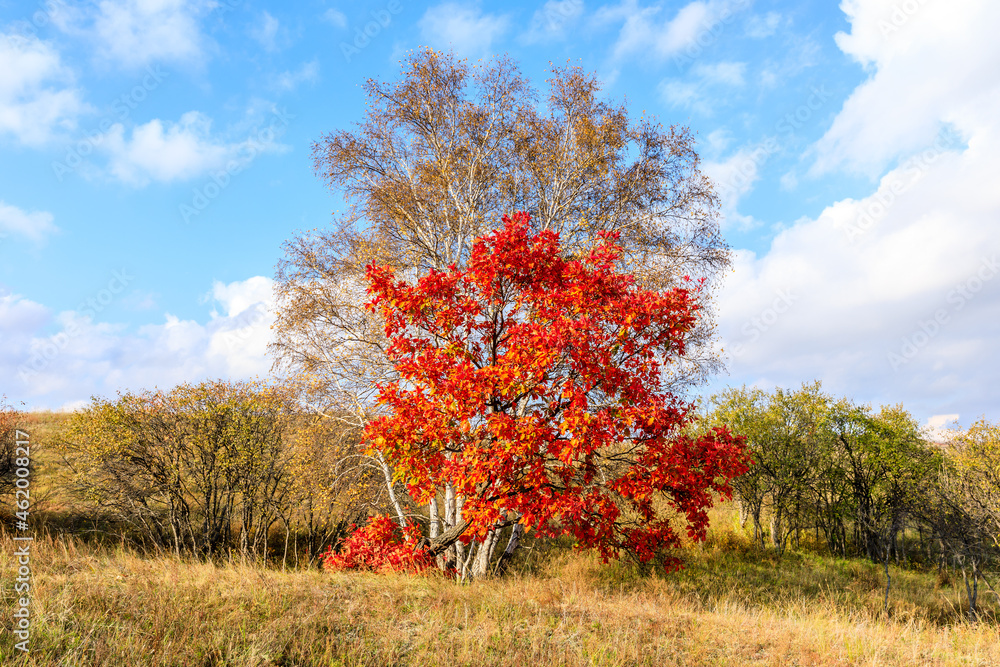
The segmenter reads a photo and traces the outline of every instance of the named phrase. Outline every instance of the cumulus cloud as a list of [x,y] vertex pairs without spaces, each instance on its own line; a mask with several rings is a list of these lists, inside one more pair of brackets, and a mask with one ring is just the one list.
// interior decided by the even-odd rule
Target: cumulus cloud
[[0,354],[0,392],[24,401],[32,408],[55,408],[75,405],[93,394],[109,396],[120,390],[138,390],[212,378],[247,379],[268,373],[271,364],[265,353],[274,317],[273,282],[265,277],[256,277],[226,284],[216,281],[206,298],[215,306],[205,321],[183,320],[166,313],[163,322],[132,329],[120,324],[97,321],[93,310],[65,311],[54,316],[43,306],[16,295],[0,295],[0,331],[7,343]]
[[[14,294],[0,287],[0,330],[3,334],[5,341],[11,341],[45,325],[49,319],[49,311],[42,305]],[[1,349],[10,352],[14,345],[5,345]]]
[[929,418],[922,428],[924,435],[933,441],[942,443],[950,441],[957,435],[961,433],[961,429],[955,428],[960,416],[959,413],[934,415]]
[[101,58],[127,69],[139,69],[153,62],[198,63],[205,55],[206,39],[201,30],[200,20],[218,4],[209,0],[102,0],[94,8],[61,6],[54,14],[54,23],[67,33],[86,38],[95,44],[96,53]]
[[833,124],[818,143],[812,175],[821,175],[842,168],[870,175],[879,174],[891,161],[932,141],[942,123],[956,123],[960,119],[985,114],[995,119],[1000,85],[1000,40],[996,39],[995,26],[1000,24],[1000,4],[966,0],[947,3],[920,2],[900,3],[895,0],[848,0],[841,4],[851,24],[851,33],[837,33],[836,42],[844,52],[872,71],[871,77],[851,94]]
[[[995,38],[986,27],[998,18],[994,5],[969,1],[948,4],[939,30],[921,27],[922,20],[934,24],[937,13],[913,15],[895,31],[883,35],[878,25],[891,14],[891,3],[872,0],[842,3],[852,23],[852,33],[837,39],[843,50],[871,64],[872,76],[851,95],[824,138],[814,147],[817,164],[828,170],[838,166],[877,168],[893,157],[893,166],[882,174],[874,190],[861,198],[837,201],[779,233],[766,253],[738,252],[733,273],[719,295],[720,333],[732,367],[731,381],[795,386],[802,381],[821,377],[828,389],[867,401],[903,404],[920,415],[994,411],[1000,397],[994,369],[1000,367],[1000,351],[995,344],[1000,332],[1000,245],[995,232],[1000,213],[1000,191],[994,186],[1000,173],[1000,74],[980,64],[995,58]],[[963,32],[948,26],[965,25]],[[931,3],[919,7],[930,13]]]
[[493,43],[501,38],[510,25],[507,16],[485,13],[476,5],[447,2],[429,8],[418,22],[422,38],[436,48],[452,48],[458,56],[471,57],[486,57],[492,53]]
[[1000,333],[1000,249],[994,230],[1000,207],[1000,194],[986,184],[1000,172],[1000,142],[995,138],[977,148],[930,148],[885,175],[869,197],[836,201],[814,219],[804,219],[778,234],[766,254],[738,253],[734,273],[720,294],[721,334],[732,357],[733,374],[747,382],[765,378],[786,385],[820,377],[841,391],[863,386],[866,400],[903,401],[911,408],[932,411],[973,404],[982,409],[1000,400],[992,369],[1000,366],[1000,355],[994,342]]
[[158,118],[132,129],[130,137],[126,137],[126,131],[123,125],[117,124],[111,128],[102,147],[111,157],[110,170],[120,180],[135,185],[144,185],[151,180],[170,181],[192,177],[223,165],[228,153],[227,147],[211,140],[211,119],[198,112],[188,112],[183,115],[178,123],[165,123]]
[[[100,145],[100,150],[109,157],[108,171],[116,178],[130,185],[141,187],[152,181],[167,182],[190,179],[235,163],[242,164],[262,153],[277,152],[286,148],[275,141],[283,126],[273,120],[268,126],[261,122],[244,140],[230,140],[216,136],[212,133],[212,120],[198,111],[185,112],[177,123],[156,119],[135,127],[129,133],[121,123],[113,125]],[[278,131],[267,132],[271,126],[278,126]]]
[[0,33],[0,135],[9,134],[22,144],[37,145],[45,143],[56,133],[75,129],[77,117],[88,109],[74,83],[73,73],[63,64],[59,53],[52,44],[32,36],[18,35],[13,30],[8,33]]
[[44,211],[26,212],[15,206],[7,204],[0,199],[0,241],[12,236],[20,236],[39,244],[59,229],[54,225],[52,213]]

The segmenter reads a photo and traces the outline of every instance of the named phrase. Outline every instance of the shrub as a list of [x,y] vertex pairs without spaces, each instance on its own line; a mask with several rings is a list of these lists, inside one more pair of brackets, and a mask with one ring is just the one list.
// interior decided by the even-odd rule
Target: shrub
[[342,544],[338,554],[331,547],[319,557],[327,569],[420,572],[435,565],[435,561],[419,544],[420,536],[419,529],[411,523],[404,529],[387,516],[378,515],[371,518],[365,526],[359,529],[352,523],[352,532]]

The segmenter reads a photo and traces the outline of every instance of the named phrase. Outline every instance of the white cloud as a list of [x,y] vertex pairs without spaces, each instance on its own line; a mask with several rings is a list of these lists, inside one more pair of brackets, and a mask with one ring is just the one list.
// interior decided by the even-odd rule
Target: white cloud
[[255,40],[268,52],[275,52],[279,50],[278,40],[279,34],[280,24],[278,20],[268,12],[264,10],[259,23],[251,27],[249,31],[250,36]]
[[95,322],[91,316],[68,310],[54,318],[59,330],[49,336],[41,332],[50,319],[47,308],[14,295],[0,296],[0,328],[6,344],[0,354],[0,391],[35,408],[74,407],[91,394],[110,396],[119,390],[138,390],[212,378],[246,379],[267,374],[272,363],[265,353],[274,316],[273,282],[260,276],[227,284],[215,282],[209,296],[222,312],[213,309],[206,321],[182,320],[167,313],[162,323],[142,326],[135,332],[120,324]]
[[778,234],[765,256],[740,253],[732,276],[720,294],[721,332],[727,348],[734,352],[733,375],[771,378],[786,385],[820,377],[842,391],[861,386],[884,402],[904,401],[924,410],[938,411],[958,395],[982,407],[1000,401],[993,370],[1000,366],[1000,354],[994,342],[1000,333],[1000,247],[994,231],[1000,207],[1000,193],[987,184],[1000,173],[1000,142],[996,138],[978,148],[930,150],[884,176],[875,192],[861,200],[844,200],[827,207],[816,219],[804,219]]
[[335,26],[342,29],[346,28],[348,23],[347,18],[343,13],[333,8],[331,8],[326,10],[321,17],[322,20]]
[[[896,31],[883,36],[877,27],[897,3],[848,1],[842,4],[852,21],[852,33],[838,38],[841,47],[872,67],[871,78],[855,90],[814,152],[822,170],[841,166],[873,170],[881,175],[876,190],[863,197],[832,202],[818,216],[803,219],[777,234],[766,254],[738,253],[734,271],[719,296],[720,334],[731,359],[731,382],[795,385],[819,377],[830,391],[880,403],[902,403],[919,415],[977,414],[996,409],[1000,395],[994,372],[1000,365],[1000,242],[995,231],[1000,209],[1000,74],[983,63],[997,62],[996,40],[990,28],[1000,17],[1000,6],[972,1],[924,6]],[[943,127],[955,128],[958,139],[935,133]],[[900,162],[884,173],[880,170],[891,158]]]
[[702,170],[713,182],[721,201],[722,223],[725,228],[735,224],[744,230],[753,225],[752,219],[738,213],[737,209],[740,198],[752,190],[753,186],[759,179],[760,167],[767,158],[769,154],[764,146],[747,147],[741,149],[723,161],[706,161],[702,166]]
[[572,26],[577,23],[584,10],[584,0],[548,0],[542,7],[535,11],[533,15],[527,31],[521,35],[520,41],[527,44],[544,43],[566,39],[568,35],[567,31]]
[[99,147],[109,158],[109,171],[116,178],[128,184],[139,187],[147,185],[151,181],[168,182],[193,178],[213,170],[228,167],[232,161],[241,164],[262,153],[277,152],[285,148],[276,142],[275,132],[269,136],[260,130],[241,141],[228,141],[212,135],[212,120],[200,112],[193,111],[183,114],[177,124],[156,119],[135,127],[128,134],[122,124],[114,124]]
[[302,64],[297,70],[291,71],[284,71],[272,78],[272,87],[279,91],[285,92],[294,90],[303,83],[315,83],[319,78],[319,61],[315,59]]
[[[217,281],[213,284],[211,298],[224,308],[225,317],[235,317],[259,304],[270,304],[273,290],[273,281],[266,277],[256,276],[241,282],[235,282],[227,284]],[[218,312],[212,311],[212,317],[218,317]]]
[[612,59],[638,58],[647,62],[650,58],[662,60],[671,57],[689,56],[694,57],[700,56],[704,49],[716,41],[737,12],[749,6],[748,0],[698,0],[689,3],[671,15],[667,10],[667,3],[662,1],[648,6],[641,6],[637,0],[623,0],[619,5],[603,7],[595,14],[595,20],[598,24],[623,23],[612,51]]
[[718,128],[709,133],[704,140],[706,147],[703,152],[703,156],[716,156],[726,149],[733,142],[733,135],[728,129],[722,128]]
[[230,151],[224,145],[211,141],[211,120],[199,112],[186,112],[177,123],[165,123],[157,118],[131,130],[131,137],[127,139],[125,129],[121,124],[117,124],[109,131],[102,149],[111,154],[110,171],[120,180],[135,185],[144,185],[151,180],[170,181],[191,178],[224,164]]
[[73,73],[62,63],[59,52],[49,43],[34,37],[26,37],[12,33],[0,33],[0,135],[11,133],[19,142],[29,145],[44,144],[58,131],[68,131],[76,128],[76,117],[88,109],[74,85]]
[[22,236],[36,243],[40,243],[48,236],[59,230],[53,223],[53,217],[51,213],[43,211],[26,212],[19,208],[0,200],[0,242],[12,235]]
[[714,83],[735,86],[741,86],[745,84],[744,75],[746,68],[746,63],[738,62],[718,62],[720,63],[710,64],[699,63],[692,68],[692,72],[697,76],[709,83]]
[[693,109],[705,115],[710,116],[720,97],[717,90],[720,86],[739,87],[744,85],[745,62],[721,62],[713,64],[697,63],[691,70],[694,80],[664,79],[660,85],[660,91],[665,102],[671,105]]
[[[997,94],[1000,89],[1000,44],[995,29],[1000,23],[1000,3],[962,0],[946,3],[920,2],[902,3],[892,0],[847,0],[841,4],[852,26],[851,33],[838,33],[835,40],[843,51],[873,71],[871,78],[852,92],[835,121],[816,146],[817,156],[811,174],[822,175],[840,167],[874,176],[899,155],[919,148],[931,141],[942,123],[955,123],[959,116],[997,115]],[[901,8],[914,6],[909,13]]]
[[698,85],[694,83],[675,79],[668,79],[661,82],[660,91],[665,102],[670,105],[687,108],[696,108],[700,111],[710,113],[707,102],[702,95]]
[[5,339],[5,345],[1,348],[9,351],[13,346],[6,343],[12,341],[26,332],[35,330],[45,325],[49,318],[49,311],[42,305],[0,288],[0,331]]
[[490,14],[483,14],[479,6],[446,2],[428,9],[418,23],[422,38],[437,48],[452,48],[457,55],[465,57],[485,57],[491,54],[494,41],[499,40],[509,27],[509,19],[505,16]]
[[53,21],[67,33],[85,37],[95,42],[98,56],[128,69],[138,69],[152,62],[166,61],[197,64],[205,55],[206,38],[201,32],[200,19],[218,4],[209,0],[101,0],[93,11],[70,8],[59,10]]
[[922,428],[924,435],[935,442],[948,442],[962,431],[954,427],[960,417],[959,413],[935,415],[930,417]]
[[746,25],[746,34],[750,37],[758,39],[769,37],[775,33],[781,22],[781,14],[774,12],[769,12],[764,16],[755,15],[749,18]]

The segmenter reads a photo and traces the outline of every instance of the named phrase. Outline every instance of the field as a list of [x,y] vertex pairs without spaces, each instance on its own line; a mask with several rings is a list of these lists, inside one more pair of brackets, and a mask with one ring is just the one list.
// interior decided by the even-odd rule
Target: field
[[[0,587],[5,611],[0,619],[0,665],[194,666],[421,665],[1000,665],[1000,643],[997,595],[981,590],[982,621],[973,624],[965,619],[965,592],[960,574],[891,567],[888,613],[885,609],[885,580],[881,568],[865,561],[837,559],[805,550],[782,555],[752,547],[736,523],[732,505],[714,508],[708,542],[684,547],[685,570],[672,574],[626,562],[603,564],[591,553],[573,551],[565,545],[528,542],[509,577],[460,585],[443,577],[338,573],[235,561],[203,562],[166,555],[140,554],[120,544],[97,540],[79,521],[71,524],[57,510],[69,509],[50,475],[42,475],[33,489],[44,512],[33,514],[30,654],[24,655],[12,646],[16,545],[9,532],[0,533]],[[48,440],[60,417],[37,414],[32,426],[34,442]],[[51,472],[56,461],[42,447],[37,461]],[[76,536],[59,533],[71,525]]]
[[[753,551],[731,535],[686,553],[688,567],[679,574],[662,575],[624,563],[604,565],[589,554],[556,550],[530,552],[513,577],[461,586],[442,578],[271,569],[244,563],[200,563],[168,557],[144,558],[126,549],[86,546],[72,538],[41,538],[34,545],[31,654],[18,657],[9,640],[12,618],[4,613],[0,663],[31,665],[243,665],[922,665],[1000,665],[1000,645],[994,600],[984,600],[992,618],[975,625],[962,620],[960,583],[893,568],[889,615],[883,612],[884,582],[876,566],[791,552],[780,560]],[[14,543],[6,535],[0,543],[0,568],[5,609],[11,609]]]

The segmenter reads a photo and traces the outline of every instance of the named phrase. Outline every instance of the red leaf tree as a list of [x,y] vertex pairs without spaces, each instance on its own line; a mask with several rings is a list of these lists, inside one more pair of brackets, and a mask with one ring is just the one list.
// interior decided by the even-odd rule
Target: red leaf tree
[[[697,320],[696,284],[660,293],[642,289],[632,276],[615,271],[621,253],[616,234],[602,233],[594,250],[580,260],[562,257],[557,234],[532,231],[527,213],[503,218],[503,228],[476,241],[465,270],[431,271],[414,285],[396,278],[390,268],[368,266],[370,307],[384,318],[390,356],[401,379],[378,387],[385,415],[370,421],[365,430],[366,441],[390,460],[416,503],[428,504],[447,486],[463,500],[452,530],[430,543],[431,553],[440,553],[457,538],[492,550],[498,528],[515,522],[541,536],[574,535],[579,546],[597,548],[605,560],[627,551],[643,562],[680,543],[670,518],[681,516],[692,539],[704,538],[713,491],[728,497],[730,480],[748,468],[741,440],[722,427],[694,437],[688,433],[693,407],[664,389],[663,367],[684,354],[685,340]],[[676,558],[667,556],[665,566],[680,565]]]

